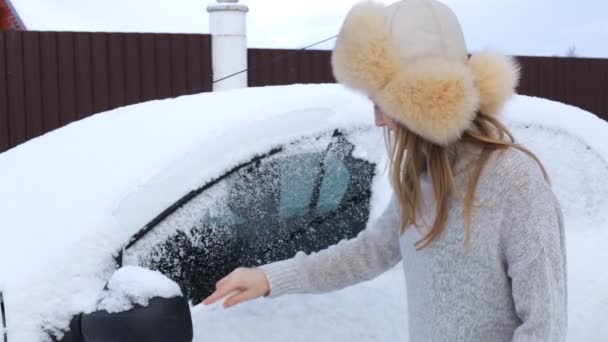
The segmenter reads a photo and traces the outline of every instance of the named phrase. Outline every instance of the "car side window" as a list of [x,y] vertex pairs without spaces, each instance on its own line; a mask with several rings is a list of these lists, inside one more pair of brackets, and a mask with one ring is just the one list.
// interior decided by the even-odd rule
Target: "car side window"
[[346,166],[343,161],[333,154],[329,154],[326,159],[325,167],[325,171],[320,190],[319,200],[316,208],[315,209],[317,214],[327,213],[337,209],[341,202],[348,188],[348,185],[350,181],[350,171]]
[[300,251],[318,251],[347,238],[355,237],[366,225],[368,216],[371,181],[374,173],[374,165],[351,156],[352,146],[344,136],[338,135],[319,143],[286,149],[282,152],[254,161],[223,177],[218,182],[187,202],[183,206],[160,222],[156,228],[127,252],[128,262],[160,271],[180,284],[187,297],[194,300],[202,299],[213,291],[215,282],[238,266],[251,267],[288,258]]
[[300,217],[308,214],[310,209],[309,205],[314,192],[315,181],[320,171],[321,160],[323,156],[320,151],[315,153],[304,153],[291,156],[280,161],[281,175],[280,207],[279,214],[280,218],[287,219],[293,217]]

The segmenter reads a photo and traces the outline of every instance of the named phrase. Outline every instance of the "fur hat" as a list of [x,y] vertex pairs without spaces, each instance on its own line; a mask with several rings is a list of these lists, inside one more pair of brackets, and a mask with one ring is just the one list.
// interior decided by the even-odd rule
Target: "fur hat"
[[360,3],[352,8],[345,19],[332,54],[332,65],[335,78],[341,83],[366,94],[390,117],[431,142],[441,145],[447,145],[459,139],[479,112],[496,117],[504,104],[513,94],[519,80],[519,68],[515,61],[509,57],[489,52],[478,53],[468,57],[464,36],[457,18],[450,8],[435,0],[403,0],[389,6],[372,2]]

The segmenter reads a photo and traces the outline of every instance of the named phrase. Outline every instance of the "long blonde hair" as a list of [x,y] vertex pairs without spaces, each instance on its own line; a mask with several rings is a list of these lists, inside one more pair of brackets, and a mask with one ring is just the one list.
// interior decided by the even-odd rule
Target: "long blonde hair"
[[549,181],[549,177],[542,163],[536,155],[526,148],[516,143],[510,131],[494,117],[479,113],[474,120],[470,128],[464,132],[460,140],[448,146],[442,146],[431,143],[418,135],[410,131],[403,125],[396,123],[393,128],[385,130],[390,163],[390,179],[401,209],[401,234],[409,226],[416,223],[416,214],[420,208],[421,201],[420,177],[426,169],[433,185],[433,191],[436,204],[436,215],[432,228],[416,245],[417,250],[423,249],[436,239],[444,231],[448,216],[449,208],[449,197],[457,191],[454,173],[455,152],[456,144],[470,144],[480,148],[480,153],[473,171],[469,173],[468,187],[464,200],[465,243],[468,252],[470,246],[471,230],[471,218],[475,191],[482,171],[492,152],[509,148],[519,149],[534,159],[538,164],[546,180]]

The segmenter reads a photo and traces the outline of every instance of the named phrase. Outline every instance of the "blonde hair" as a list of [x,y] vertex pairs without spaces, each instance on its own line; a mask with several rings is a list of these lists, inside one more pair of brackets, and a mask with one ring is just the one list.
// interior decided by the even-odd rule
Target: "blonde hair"
[[470,128],[465,131],[459,141],[446,146],[434,144],[415,134],[399,123],[395,123],[390,130],[385,130],[385,134],[390,163],[390,174],[391,182],[401,209],[401,234],[411,225],[417,223],[416,214],[420,208],[421,201],[420,179],[421,175],[427,168],[433,187],[433,191],[436,204],[436,216],[431,229],[416,245],[417,250],[421,250],[437,239],[444,230],[447,221],[449,209],[449,196],[458,191],[454,176],[455,153],[457,144],[470,144],[479,148],[480,152],[476,162],[469,164],[475,166],[472,172],[466,168],[469,175],[467,191],[464,197],[465,244],[468,252],[470,247],[471,229],[471,220],[475,191],[483,169],[492,152],[509,148],[519,149],[534,159],[538,164],[546,180],[549,181],[549,177],[542,163],[534,153],[517,143],[508,129],[494,117],[479,113],[474,120]]

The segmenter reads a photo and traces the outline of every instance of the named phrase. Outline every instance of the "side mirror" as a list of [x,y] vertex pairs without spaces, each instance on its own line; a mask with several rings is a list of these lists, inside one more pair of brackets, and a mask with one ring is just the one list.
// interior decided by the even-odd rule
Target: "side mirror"
[[126,266],[115,272],[104,288],[99,298],[96,312],[74,316],[70,324],[70,329],[59,342],[97,342],[118,341],[141,342],[191,342],[193,338],[193,330],[191,314],[188,302],[177,284],[158,272],[131,266]]
[[105,311],[98,311],[88,314],[83,314],[81,318],[81,328],[84,341],[89,342],[123,341],[138,342],[191,342],[193,338],[192,320],[188,303],[184,297],[164,298],[155,297],[150,300],[148,306],[143,307],[138,305],[127,311],[115,313],[109,313]]

